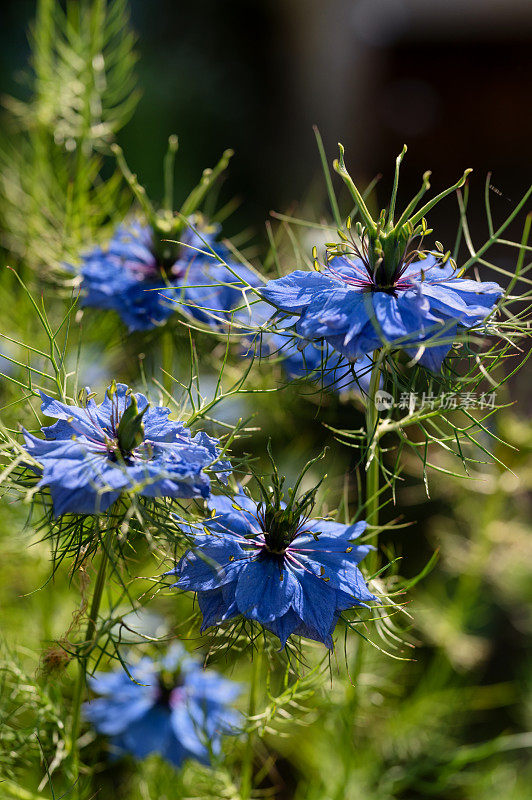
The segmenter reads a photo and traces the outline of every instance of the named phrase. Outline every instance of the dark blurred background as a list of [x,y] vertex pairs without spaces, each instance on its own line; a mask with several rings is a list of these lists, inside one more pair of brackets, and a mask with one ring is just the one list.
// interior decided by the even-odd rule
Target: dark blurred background
[[[171,0],[131,0],[133,23],[138,35],[139,77],[143,95],[134,117],[120,137],[133,167],[156,196],[161,190],[160,163],[168,133],[177,131],[181,141],[179,167],[185,186],[194,181],[203,167],[214,163],[225,146],[236,149],[228,187],[245,201],[236,220],[260,226],[271,208],[281,209],[304,197],[320,169],[311,125],[318,124],[332,159],[338,139],[346,145],[348,167],[362,182],[384,172],[378,199],[385,204],[394,159],[405,141],[410,146],[401,185],[403,197],[416,190],[423,170],[432,169],[435,190],[456,179],[463,168],[473,166],[479,190],[488,171],[493,171],[493,184],[504,196],[493,193],[494,213],[503,215],[530,183],[530,144],[532,140],[532,3],[528,0],[253,0],[200,0],[194,3]],[[22,92],[15,82],[28,57],[26,31],[36,9],[30,0],[4,1],[0,34],[0,91]]]

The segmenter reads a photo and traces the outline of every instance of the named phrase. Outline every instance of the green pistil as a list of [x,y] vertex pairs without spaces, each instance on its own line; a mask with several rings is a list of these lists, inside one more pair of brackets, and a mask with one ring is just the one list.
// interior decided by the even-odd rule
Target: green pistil
[[139,445],[144,441],[144,430],[143,417],[147,410],[148,405],[139,413],[136,397],[131,394],[131,402],[124,412],[117,427],[117,442],[121,455],[125,458],[129,457],[133,449]]
[[178,261],[182,254],[183,246],[178,242],[185,227],[185,222],[177,219],[177,223],[170,232],[161,232],[160,227],[156,225],[153,229],[153,252],[158,268],[164,273],[170,270],[173,265]]
[[[340,156],[333,164],[334,168],[344,181],[355,203],[360,220],[355,227],[358,237],[367,243],[367,261],[377,286],[384,291],[391,287],[407,252],[412,249],[411,242],[416,239],[421,239],[431,231],[427,227],[425,216],[437,203],[464,185],[471,170],[467,169],[458,181],[416,210],[422,199],[430,187],[430,172],[424,173],[421,188],[395,222],[395,214],[400,166],[406,152],[406,145],[396,160],[396,168],[391,200],[388,210],[382,210],[377,220],[373,219],[360,193],[346,168],[344,160],[344,147],[340,144]],[[347,239],[346,235],[339,231],[342,244],[329,251],[334,255],[341,255]],[[348,220],[346,228],[350,230],[352,221]]]
[[174,172],[175,158],[178,148],[178,138],[174,135],[170,135],[168,143],[168,148],[164,163],[164,179],[165,193],[162,210],[157,210],[150,200],[145,189],[140,183],[136,175],[132,173],[127,164],[122,149],[115,143],[111,148],[116,157],[119,169],[137,200],[153,233],[153,252],[161,271],[166,271],[178,260],[181,248],[178,242],[188,224],[188,217],[197,212],[211,188],[227,167],[233,154],[233,150],[226,150],[214,168],[205,169],[197,186],[192,190],[184,201],[179,211],[174,212]]
[[266,549],[270,553],[276,555],[284,555],[287,549],[295,536],[299,523],[299,515],[295,516],[293,512],[289,509],[277,508],[271,506],[266,509],[264,516]]

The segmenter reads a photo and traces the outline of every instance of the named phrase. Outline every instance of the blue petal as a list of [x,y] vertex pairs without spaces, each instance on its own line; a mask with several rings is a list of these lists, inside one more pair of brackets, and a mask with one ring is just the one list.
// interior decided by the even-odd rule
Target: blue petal
[[57,418],[60,422],[48,427],[44,427],[43,431],[48,439],[70,438],[74,435],[85,435],[103,441],[102,431],[98,427],[93,420],[97,407],[93,399],[89,400],[86,408],[71,406],[40,392],[42,401],[41,410],[46,416]]
[[143,418],[145,438],[151,441],[162,442],[173,442],[179,440],[188,442],[190,439],[190,432],[181,422],[169,420],[170,409],[165,407],[155,406],[150,406]]
[[200,668],[198,664],[198,668],[185,677],[185,686],[191,688],[195,699],[203,705],[205,700],[218,703],[231,703],[243,692],[244,686],[232,680],[227,680],[212,670]]
[[[367,529],[367,523],[363,520],[350,525],[346,525],[330,520],[310,520],[304,524],[304,533],[297,537],[293,542],[293,546],[299,546],[299,543],[304,541],[313,544],[318,547],[328,547],[335,546],[345,549],[347,542],[359,537]],[[318,538],[317,543],[313,536],[305,535],[306,531],[313,532]]]
[[202,592],[198,593],[198,601],[203,618],[201,630],[202,632],[216,623],[220,621],[226,608],[221,590],[213,590],[215,591]]
[[247,512],[256,522],[257,507],[257,503],[250,499],[247,495],[241,491],[231,497],[224,495],[211,495],[207,503],[208,508],[215,511],[217,515],[233,515],[237,513]]
[[290,607],[287,612],[282,616],[266,624],[265,627],[278,637],[281,643],[281,647],[284,648],[289,637],[291,635],[302,625],[301,620],[297,613]]
[[[416,359],[419,364],[436,373],[438,373],[441,369],[443,361],[452,346],[452,341],[456,334],[457,329],[455,325],[449,330],[440,338],[444,338],[449,341],[444,344],[438,344],[438,338],[434,337],[427,342],[420,342],[419,346],[415,348],[406,348],[406,352],[412,359]],[[421,356],[418,355],[421,351]]]
[[176,568],[175,572],[177,579],[175,586],[180,589],[204,592],[219,588],[226,583],[236,580],[240,571],[249,558],[234,537],[227,536],[223,537],[214,534],[210,536],[196,537],[196,542],[199,546],[197,550],[190,550],[182,558]]
[[83,707],[84,716],[93,725],[97,732],[103,735],[115,736],[120,734],[148,712],[154,705],[153,699],[140,691],[131,697],[115,700],[107,698],[98,698],[85,703]]
[[[116,390],[112,391],[112,386],[107,387],[102,403],[97,408],[97,416],[102,425],[109,425],[112,417],[120,419],[126,409],[131,403],[131,391],[127,384],[117,383]],[[147,398],[142,393],[134,393],[139,411],[144,410],[148,404]]]
[[354,321],[358,332],[351,338],[347,335],[343,334],[325,337],[326,341],[330,343],[332,347],[350,359],[354,360],[367,355],[370,352],[382,346],[382,338],[377,334],[374,324],[368,319],[367,323],[358,331],[358,321]]
[[189,701],[187,705],[181,704],[176,708],[171,710],[171,726],[173,733],[173,739],[178,741],[186,757],[192,757],[199,762],[209,764],[209,752],[206,746],[208,739],[205,730],[205,715],[198,712],[197,707]]
[[309,272],[297,270],[281,278],[269,281],[265,286],[259,289],[259,293],[269,302],[283,310],[291,312],[299,312],[310,305],[316,294],[325,290],[334,288],[338,286],[338,282],[327,276],[317,272]]
[[497,282],[482,282],[474,280],[462,278],[455,278],[448,281],[443,281],[438,284],[442,287],[450,289],[459,293],[466,302],[489,307],[493,306],[505,292]]
[[373,600],[375,596],[369,590],[362,574],[357,565],[372,548],[366,545],[353,548],[351,553],[328,552],[324,550],[317,550],[305,554],[305,567],[315,575],[319,580],[326,581],[328,587],[344,592],[350,599],[350,606]]
[[137,719],[129,726],[123,730],[117,740],[116,744],[141,759],[154,752],[162,754],[166,752],[175,737],[171,724],[171,714],[169,709],[157,704],[153,706],[141,717]]
[[50,492],[52,499],[54,516],[59,516],[66,513],[87,514],[97,514],[104,513],[120,496],[120,492],[100,492],[91,490],[84,487],[76,489],[66,489],[59,485],[50,485]]
[[300,584],[292,571],[280,566],[277,560],[265,556],[247,564],[245,569],[240,572],[238,579],[235,596],[239,611],[245,616],[263,623],[269,622],[285,614],[291,605],[298,605],[301,593]]
[[344,346],[348,346],[352,339],[356,339],[367,325],[369,321],[368,306],[363,294],[359,292],[352,292],[349,298],[350,307],[349,310],[349,320],[344,339]]
[[440,314],[436,315],[432,312],[429,300],[419,288],[410,290],[398,296],[397,303],[403,322],[407,330],[410,331],[412,339],[420,338],[433,335],[440,329],[444,320]]
[[335,613],[329,631],[325,632],[316,628],[304,621],[300,621],[296,628],[295,628],[292,635],[301,636],[322,643],[331,650],[333,650],[334,646],[332,638],[332,634],[336,625],[339,616]]
[[217,530],[230,532],[243,536],[253,533],[260,533],[260,527],[257,518],[257,504],[245,495],[241,494],[230,498],[224,495],[211,496],[207,502],[208,508],[215,511],[214,522]]
[[217,623],[229,620],[239,615],[239,611],[234,599],[236,583],[224,584],[222,588],[207,592],[198,592],[197,597],[203,619],[201,630],[202,633],[208,628]]
[[321,641],[327,642],[334,628],[336,620],[336,595],[335,590],[331,588],[323,581],[311,574],[302,571],[300,579],[302,590],[299,602],[295,609],[303,623],[316,631]]
[[[422,286],[422,292],[430,300],[431,308],[444,313],[446,317],[453,319],[465,326],[471,326],[477,324],[485,319],[489,312],[490,308],[477,302],[473,305],[468,304],[467,298],[461,297],[458,287],[450,288],[444,284],[439,285],[435,284],[424,283]],[[475,300],[479,299],[475,296]]]
[[[398,306],[397,299],[393,296],[384,292],[373,292],[373,306],[375,311],[375,315],[385,340],[389,342],[393,342],[398,339],[405,337],[412,332],[406,328]],[[378,333],[380,328],[376,326]]]
[[353,314],[356,315],[362,297],[361,293],[353,290],[336,282],[335,287],[328,287],[323,291],[315,294],[311,305],[304,310],[301,317],[296,326],[298,333],[307,338],[319,338],[326,335],[330,335],[347,330],[352,320]]

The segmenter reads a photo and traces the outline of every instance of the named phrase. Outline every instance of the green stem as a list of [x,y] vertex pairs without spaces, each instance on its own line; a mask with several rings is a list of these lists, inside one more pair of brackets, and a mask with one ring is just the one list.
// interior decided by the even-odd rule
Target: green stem
[[[241,777],[240,800],[248,800],[251,796],[253,780],[254,744],[256,734],[254,730],[250,730],[248,734],[245,753],[243,759]],[[253,657],[248,710],[248,718],[251,719],[256,714],[259,678],[261,673],[263,650],[263,643],[261,637],[258,642],[256,650]]]
[[[365,516],[368,525],[377,526],[379,518],[379,468],[378,445],[374,445],[373,456],[366,468]],[[375,398],[379,385],[379,381],[381,372],[378,351],[374,351],[373,356],[374,361],[366,407],[366,445],[368,454],[373,446],[373,440],[378,421],[378,411],[375,404]],[[356,656],[351,675],[352,685],[351,690],[348,690],[348,705],[351,711],[357,702],[357,688],[356,683],[362,667],[364,639],[358,638]],[[377,570],[377,549],[368,554],[368,566],[370,575]],[[377,542],[372,541],[376,548]]]
[[162,361],[163,377],[162,381],[165,391],[170,395],[172,394],[173,382],[172,378],[174,361],[174,347],[173,332],[170,326],[170,323],[167,323],[162,333]]
[[[366,462],[366,475],[365,514],[368,525],[377,527],[379,520],[379,460],[378,445],[373,442],[378,422],[378,412],[375,402],[376,393],[379,387],[379,381],[381,370],[377,350],[373,355],[374,361],[366,407],[366,443],[369,463]],[[376,551],[372,551],[369,555],[368,560],[371,570],[375,570],[377,557]]]
[[164,161],[164,209],[172,215],[173,207],[174,172],[175,157],[178,147],[178,137],[175,135],[170,135],[168,142],[168,149]]
[[[379,515],[379,470],[378,445],[374,445],[373,441],[378,421],[378,411],[375,404],[376,393],[379,387],[381,367],[378,351],[374,351],[373,356],[374,365],[372,371],[369,390],[366,402],[366,438],[367,458],[369,458],[370,451],[373,447],[373,456],[366,469],[365,515],[368,525],[377,526]],[[344,751],[349,755],[343,764],[344,770],[343,777],[334,800],[342,800],[349,777],[353,769],[352,754],[354,725],[357,714],[360,698],[359,680],[364,664],[364,659],[366,648],[366,641],[360,635],[356,642],[356,649],[354,659],[349,673],[350,681],[346,688],[346,695],[345,702],[340,710],[340,725],[344,731],[343,737],[351,746]],[[377,550],[368,555],[368,567],[370,575],[376,571],[377,565]]]
[[86,684],[88,657],[94,643],[97,619],[101,603],[109,558],[108,546],[109,531],[103,542],[103,549],[91,603],[85,638],[85,646],[88,650],[88,654],[81,657],[79,661],[78,678],[74,689],[71,731],[71,761],[74,780],[79,780],[79,760],[78,739],[81,715],[81,707]]

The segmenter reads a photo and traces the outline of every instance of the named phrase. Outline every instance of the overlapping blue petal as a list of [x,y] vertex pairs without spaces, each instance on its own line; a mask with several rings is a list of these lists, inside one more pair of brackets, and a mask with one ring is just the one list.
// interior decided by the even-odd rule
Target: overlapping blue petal
[[[272,357],[279,360],[285,373],[289,379],[305,378],[323,389],[341,394],[349,392],[368,392],[371,375],[372,361],[367,355],[351,361],[335,352],[328,344],[322,344],[311,337],[303,338],[306,334],[297,335],[289,328],[297,322],[297,316],[278,321],[269,304],[264,302],[255,303],[234,315],[237,322],[246,332],[248,325],[253,333],[246,334],[247,344],[243,351],[246,356],[257,354],[262,358]],[[257,332],[263,325],[267,330]]]
[[481,325],[493,310],[504,290],[496,283],[459,278],[448,263],[443,265],[433,255],[409,264],[394,287],[378,287],[360,260],[335,257],[323,272],[307,272],[299,270],[281,278],[270,281],[259,290],[261,295],[279,310],[297,316],[295,327],[298,334],[307,339],[323,340],[348,359],[360,358],[385,344],[392,344],[417,357],[419,363],[434,371],[440,370],[443,360],[450,349],[458,328],[469,328]]

